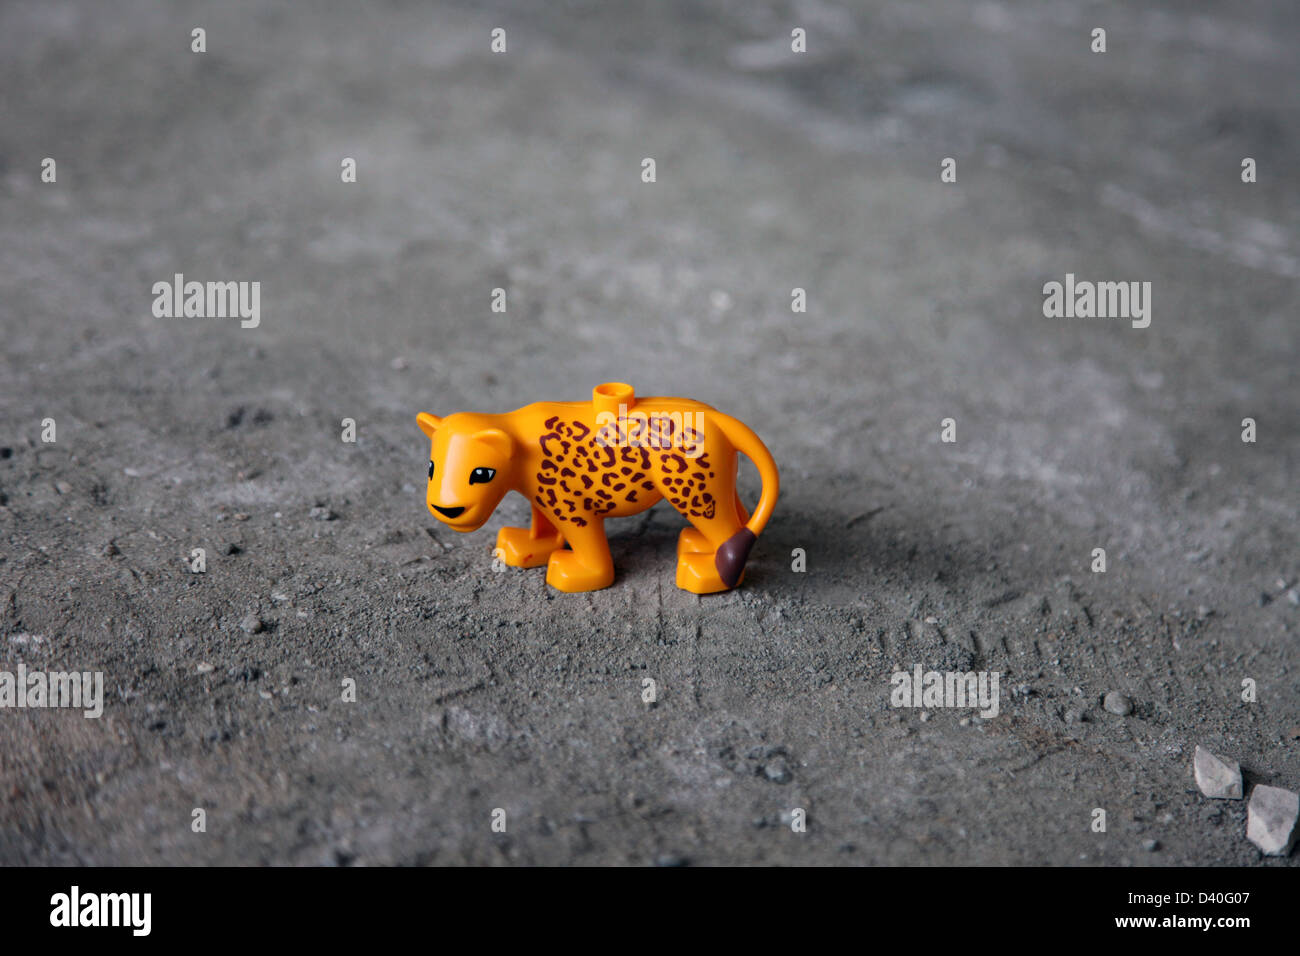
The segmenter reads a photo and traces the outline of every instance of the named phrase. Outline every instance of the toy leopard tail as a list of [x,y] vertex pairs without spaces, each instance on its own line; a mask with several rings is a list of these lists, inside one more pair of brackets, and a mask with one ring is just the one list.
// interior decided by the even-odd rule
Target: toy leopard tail
[[761,492],[759,501],[745,526],[718,548],[715,559],[715,564],[724,583],[729,589],[738,582],[752,547],[772,515],[779,492],[779,476],[774,459],[764,444],[752,430],[737,419],[711,410],[707,415],[720,429],[735,448],[751,459],[757,468],[761,481]]

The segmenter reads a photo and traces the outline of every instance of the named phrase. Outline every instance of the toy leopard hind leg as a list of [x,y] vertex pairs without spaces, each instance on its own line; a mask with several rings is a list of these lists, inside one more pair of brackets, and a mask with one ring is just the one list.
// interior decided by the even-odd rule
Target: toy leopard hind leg
[[[738,420],[711,409],[702,413],[703,428],[693,449],[694,458],[675,450],[651,452],[662,494],[693,525],[679,534],[676,584],[683,589],[702,594],[731,589],[741,581],[750,551],[770,517],[779,489],[779,477],[772,457],[758,437]],[[736,491],[737,451],[745,454],[755,462],[762,480],[762,496],[753,516],[747,515]]]
[[[460,532],[481,528],[507,491],[518,491],[532,503],[531,528],[502,528],[496,543],[504,563],[519,567],[548,566],[547,582],[562,591],[588,591],[608,586],[615,576],[603,525],[606,519],[645,511],[665,496],[691,523],[678,540],[677,584],[698,594],[726,590],[739,583],[751,548],[770,517],[780,488],[775,462],[761,441],[744,424],[697,401],[667,397],[636,399],[631,387],[619,382],[597,386],[590,402],[539,402],[502,415],[461,413],[441,418],[422,412],[417,418],[431,445],[426,504],[435,518]],[[735,490],[738,452],[754,460],[763,482],[762,495],[752,515],[747,514]]]

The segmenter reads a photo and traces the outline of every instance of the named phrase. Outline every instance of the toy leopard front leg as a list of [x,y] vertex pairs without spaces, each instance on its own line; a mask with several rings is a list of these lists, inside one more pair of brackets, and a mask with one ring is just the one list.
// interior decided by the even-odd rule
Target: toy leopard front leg
[[582,592],[607,588],[614,581],[614,568],[602,518],[589,516],[584,525],[576,525],[571,522],[566,526],[564,534],[572,550],[557,549],[551,553],[548,564],[547,583],[563,592]]
[[532,516],[530,528],[514,527],[503,527],[498,534],[496,546],[505,564],[512,567],[527,568],[537,567],[547,563],[554,552],[563,547],[565,539],[546,515],[535,504],[531,504]]

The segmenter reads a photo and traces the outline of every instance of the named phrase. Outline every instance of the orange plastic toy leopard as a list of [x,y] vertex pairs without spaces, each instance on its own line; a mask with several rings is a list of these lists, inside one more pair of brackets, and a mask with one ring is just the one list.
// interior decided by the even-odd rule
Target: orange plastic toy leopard
[[[608,383],[595,387],[592,402],[535,403],[505,414],[456,413],[441,419],[425,412],[418,415],[419,428],[432,440],[426,502],[431,514],[456,531],[469,532],[481,528],[508,490],[518,491],[532,502],[531,528],[503,528],[496,539],[499,557],[516,568],[548,565],[547,582],[563,592],[603,589],[613,582],[614,570],[604,528],[604,519],[641,513],[665,497],[693,525],[679,534],[676,584],[698,594],[727,590],[739,584],[750,550],[771,516],[780,486],[774,459],[759,438],[743,423],[700,402],[672,397],[635,398],[631,385]],[[737,451],[746,454],[756,465],[762,481],[761,499],[750,517],[736,493]]]

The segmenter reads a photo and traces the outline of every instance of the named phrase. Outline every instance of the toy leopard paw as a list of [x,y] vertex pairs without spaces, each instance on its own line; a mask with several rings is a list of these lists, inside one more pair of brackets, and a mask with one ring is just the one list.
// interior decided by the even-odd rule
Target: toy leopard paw
[[738,578],[729,584],[723,580],[716,563],[716,555],[713,551],[695,552],[679,552],[676,574],[676,585],[683,590],[698,594],[709,594],[729,590],[739,584],[743,579],[743,570]]
[[558,590],[571,593],[598,590],[608,587],[614,580],[614,571],[612,562],[595,566],[585,563],[577,553],[569,550],[557,550],[551,554],[548,564],[547,583]]
[[528,528],[516,527],[503,527],[498,534],[496,546],[502,560],[508,566],[522,568],[532,568],[546,564],[553,553],[564,545],[564,538],[558,534],[536,537]]

